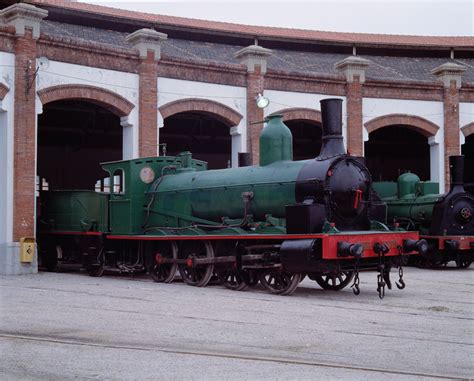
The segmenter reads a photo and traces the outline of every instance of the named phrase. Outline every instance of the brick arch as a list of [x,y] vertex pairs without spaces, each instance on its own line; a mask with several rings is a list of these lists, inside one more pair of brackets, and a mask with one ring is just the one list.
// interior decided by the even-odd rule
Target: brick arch
[[123,97],[109,90],[93,86],[73,84],[71,85],[62,85],[54,86],[38,91],[39,97],[43,105],[54,101],[71,99],[72,100],[82,100],[91,102],[99,105],[110,111],[118,116],[123,117],[129,115],[132,110],[135,106],[129,101]]
[[408,127],[418,132],[427,137],[434,136],[440,128],[437,125],[421,117],[413,115],[403,114],[390,114],[375,118],[369,121],[364,124],[369,134],[374,131],[381,128],[392,125],[403,125]]
[[269,114],[274,115],[278,114],[283,115],[283,121],[294,120],[306,120],[315,122],[322,123],[321,112],[317,110],[306,108],[288,108]]
[[242,119],[242,115],[229,107],[220,103],[214,101],[194,98],[187,98],[167,103],[159,108],[159,110],[164,119],[175,114],[183,112],[196,111],[214,115],[220,120],[230,127],[237,126]]
[[0,101],[2,101],[8,92],[9,91],[9,87],[2,83],[0,83]]
[[474,122],[470,122],[472,123],[467,124],[461,128],[462,131],[465,137],[470,136],[468,135],[474,134]]

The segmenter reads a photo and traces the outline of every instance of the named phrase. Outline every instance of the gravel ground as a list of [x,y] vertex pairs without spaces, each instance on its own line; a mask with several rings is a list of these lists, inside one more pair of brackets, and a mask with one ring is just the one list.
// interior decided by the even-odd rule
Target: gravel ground
[[376,292],[376,273],[361,273],[361,294],[355,297],[350,288],[338,292],[324,291],[314,282],[306,278],[293,295],[288,297],[270,295],[259,287],[243,292],[230,291],[218,285],[196,288],[177,282],[170,284],[157,284],[145,277],[108,276],[92,278],[80,272],[56,273],[0,277],[0,379],[8,380],[131,379],[212,380],[299,379],[402,380],[446,378],[451,379],[474,378],[474,300],[473,296],[474,271],[473,267],[466,270],[449,269],[439,270],[405,269],[406,290],[389,290],[381,301]]

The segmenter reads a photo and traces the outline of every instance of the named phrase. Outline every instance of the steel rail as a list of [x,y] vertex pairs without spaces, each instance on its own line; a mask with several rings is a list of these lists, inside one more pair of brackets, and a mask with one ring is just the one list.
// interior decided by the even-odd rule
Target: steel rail
[[58,344],[95,347],[102,348],[144,351],[151,352],[158,352],[181,355],[189,355],[230,359],[267,362],[283,364],[309,366],[340,369],[363,371],[378,373],[387,373],[397,375],[415,376],[440,379],[459,380],[466,380],[466,377],[419,372],[363,366],[313,361],[274,357],[270,356],[245,355],[233,353],[226,353],[222,352],[216,353],[208,351],[188,350],[180,350],[155,347],[144,347],[133,345],[118,345],[102,343],[96,343],[70,339],[64,339],[50,338],[46,336],[37,336],[21,334],[13,334],[0,331],[0,338],[29,341],[45,342]]

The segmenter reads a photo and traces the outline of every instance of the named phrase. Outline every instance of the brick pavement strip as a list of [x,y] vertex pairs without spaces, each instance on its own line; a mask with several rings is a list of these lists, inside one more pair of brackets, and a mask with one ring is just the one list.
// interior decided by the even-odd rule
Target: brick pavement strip
[[339,292],[322,291],[315,283],[306,279],[291,297],[269,295],[259,288],[244,292],[234,292],[217,285],[194,289],[179,282],[168,285],[154,283],[145,277],[134,278],[111,276],[91,278],[81,273],[40,273],[36,275],[0,277],[0,375],[2,379],[245,379],[394,379],[473,378],[474,315],[472,291],[474,283],[474,267],[467,270],[424,270],[410,268],[405,270],[407,289],[388,291],[384,300],[379,300],[375,291],[375,273],[361,273],[361,296],[355,297],[349,288]]

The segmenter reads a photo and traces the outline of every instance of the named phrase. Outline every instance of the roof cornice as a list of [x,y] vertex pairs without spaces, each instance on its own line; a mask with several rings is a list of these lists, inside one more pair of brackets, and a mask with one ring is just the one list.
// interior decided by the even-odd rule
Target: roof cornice
[[266,40],[298,43],[349,46],[401,49],[418,49],[422,48],[428,50],[474,50],[474,37],[423,36],[393,35],[354,33],[332,32],[284,28],[257,26],[211,21],[130,11],[85,3],[69,2],[62,0],[30,0],[29,2],[52,11],[56,10],[65,14],[96,18],[132,25],[141,25],[141,27],[154,27],[158,30],[164,29],[185,31],[193,33],[208,34],[249,39],[254,39],[256,35],[262,43]]

